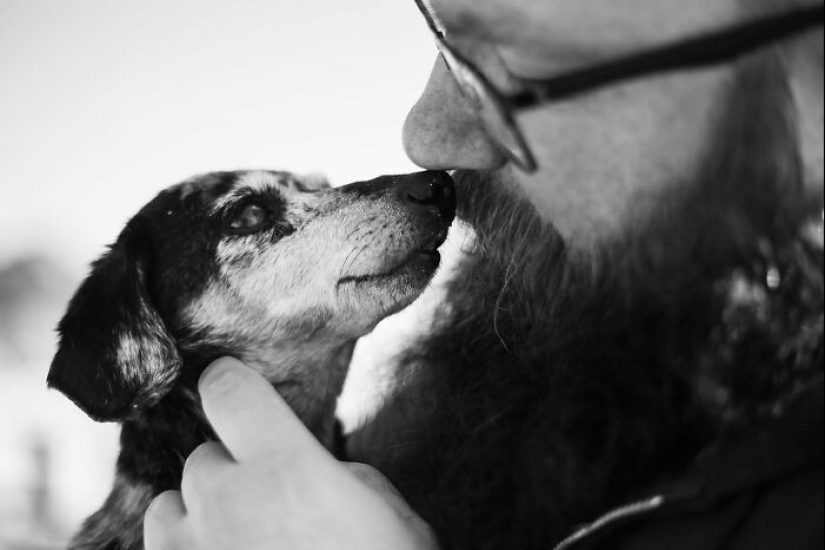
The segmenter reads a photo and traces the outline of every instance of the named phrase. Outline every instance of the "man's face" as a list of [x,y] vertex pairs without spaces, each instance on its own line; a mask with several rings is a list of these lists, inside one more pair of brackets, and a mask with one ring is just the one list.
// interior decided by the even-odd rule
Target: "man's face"
[[[522,188],[544,218],[554,224],[571,246],[587,247],[608,241],[641,224],[666,195],[695,178],[732,80],[732,68],[673,73],[641,79],[571,100],[518,113],[518,120],[539,164],[538,172],[530,175],[506,166],[504,157],[492,143],[440,58],[423,95],[410,113],[403,134],[409,157],[426,168],[502,170]],[[433,0],[430,4],[452,45],[467,56],[503,91],[517,89],[518,78],[540,79],[728,25],[745,17],[737,0],[699,0],[687,3],[676,0],[471,0]]]

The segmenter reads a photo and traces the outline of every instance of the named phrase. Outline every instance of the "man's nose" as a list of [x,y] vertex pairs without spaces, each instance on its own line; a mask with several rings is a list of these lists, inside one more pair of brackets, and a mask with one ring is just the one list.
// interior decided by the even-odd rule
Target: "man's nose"
[[436,210],[445,221],[451,222],[455,216],[456,202],[454,183],[451,176],[447,173],[442,171],[428,171],[404,176],[397,180],[395,190],[401,200],[416,207],[421,207]]
[[405,150],[412,161],[424,168],[433,170],[466,169],[488,170],[497,168],[504,164],[505,158],[488,136],[480,122],[477,114],[463,96],[457,84],[441,58],[438,58],[425,90],[407,117],[403,134]]

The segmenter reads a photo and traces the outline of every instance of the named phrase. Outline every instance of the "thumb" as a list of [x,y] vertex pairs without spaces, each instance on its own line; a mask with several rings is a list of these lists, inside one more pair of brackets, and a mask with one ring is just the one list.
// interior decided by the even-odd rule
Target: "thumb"
[[345,467],[362,482],[382,497],[385,501],[405,523],[414,529],[422,540],[429,540],[434,539],[434,534],[431,528],[410,506],[395,487],[386,477],[373,467],[364,464],[354,463],[344,463]]
[[287,456],[300,451],[299,455],[308,450],[323,449],[268,381],[238,360],[231,358],[222,358],[210,365],[201,376],[199,388],[204,410],[213,428],[223,443],[235,459],[240,462],[264,456],[277,460],[278,455]]

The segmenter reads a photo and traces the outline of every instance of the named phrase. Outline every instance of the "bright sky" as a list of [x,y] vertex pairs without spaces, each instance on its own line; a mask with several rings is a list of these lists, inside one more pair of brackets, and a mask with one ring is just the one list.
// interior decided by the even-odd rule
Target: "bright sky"
[[70,268],[81,269],[114,239],[126,220],[159,190],[196,173],[218,169],[269,168],[326,173],[335,184],[414,169],[402,152],[400,135],[404,117],[424,85],[436,51],[412,0],[0,0],[0,174],[3,193],[0,202],[0,262],[29,248],[57,252]]

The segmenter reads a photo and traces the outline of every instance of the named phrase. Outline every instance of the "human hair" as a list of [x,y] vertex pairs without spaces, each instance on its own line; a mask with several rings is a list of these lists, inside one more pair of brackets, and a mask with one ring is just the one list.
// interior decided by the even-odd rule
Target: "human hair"
[[[823,371],[821,206],[806,203],[790,89],[778,55],[748,57],[737,69],[714,134],[709,137],[699,173],[679,185],[665,185],[660,208],[642,228],[617,238],[588,257],[573,252],[508,179],[507,170],[493,174],[457,173],[459,213],[477,232],[475,248],[463,260],[433,331],[407,352],[401,363],[402,395],[407,402],[405,426],[386,430],[388,455],[376,462],[439,534],[444,550],[503,548],[542,548],[589,519],[632,498],[632,492],[682,472],[723,429],[745,426],[780,409],[782,401]],[[811,221],[820,222],[819,241],[806,230]]]
[[[815,29],[764,48],[749,58],[762,65],[762,70],[770,74],[772,80],[781,81],[788,89],[786,100],[789,116],[794,117],[799,140],[798,145],[803,164],[804,178],[811,200],[822,203],[825,177],[825,130],[823,124],[825,109],[823,102],[823,83],[825,79],[825,41],[822,26]],[[773,14],[787,13],[791,10],[821,5],[823,0],[737,0],[748,17],[763,17]]]
[[[747,16],[765,16],[771,14],[780,14],[795,9],[814,6],[818,3],[822,5],[822,0],[738,0]],[[790,49],[809,57],[811,61],[817,64],[821,71],[823,66],[823,28],[812,31],[795,38],[786,39],[778,47],[785,50]]]

